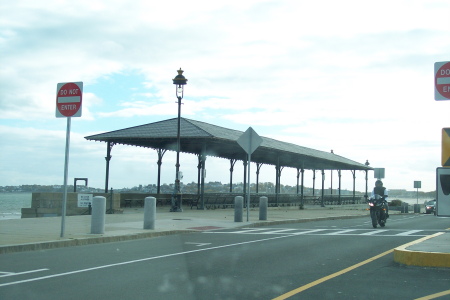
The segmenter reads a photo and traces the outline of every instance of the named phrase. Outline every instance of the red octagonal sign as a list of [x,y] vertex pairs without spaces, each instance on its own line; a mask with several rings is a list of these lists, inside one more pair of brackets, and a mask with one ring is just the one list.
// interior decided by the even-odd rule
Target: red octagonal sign
[[434,67],[435,71],[435,100],[450,100],[450,62],[436,62]]
[[83,88],[83,82],[71,82],[69,83],[58,83],[57,87],[56,108],[56,117],[81,117],[82,96]]

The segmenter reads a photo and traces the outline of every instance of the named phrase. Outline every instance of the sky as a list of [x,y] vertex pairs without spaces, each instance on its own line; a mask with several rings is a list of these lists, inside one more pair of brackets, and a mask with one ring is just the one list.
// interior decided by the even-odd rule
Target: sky
[[[430,192],[436,190],[436,168],[441,166],[441,130],[450,126],[450,101],[436,101],[434,95],[434,62],[450,61],[450,2],[446,0],[391,0],[387,1],[331,0],[304,1],[300,0],[181,1],[61,0],[1,0],[0,8],[0,186],[32,184],[63,185],[67,118],[55,117],[57,83],[83,81],[82,117],[71,117],[68,182],[73,185],[73,178],[88,178],[89,186],[104,188],[106,143],[87,141],[86,136],[178,117],[175,89],[172,81],[181,67],[187,80],[181,112],[182,117],[242,131],[251,126],[259,135],[323,151],[330,151],[360,163],[369,162],[372,168],[385,168],[384,185],[389,189],[414,190],[414,181],[421,181],[421,191]],[[112,148],[109,187],[120,188],[157,183],[157,152],[153,149],[116,145]],[[206,181],[229,182],[229,160],[209,157],[206,162]],[[197,182],[197,156],[180,154],[183,183]],[[175,180],[175,152],[166,152],[162,166],[162,182],[170,184]],[[275,166],[264,165],[260,172],[260,182],[275,182]],[[296,185],[296,169],[284,168],[281,177],[281,185]],[[342,189],[352,189],[353,181],[351,171],[342,171]],[[325,187],[338,187],[338,176],[328,171],[325,176]],[[356,191],[365,190],[365,172],[356,171]],[[233,182],[243,182],[243,164],[236,163]],[[305,186],[312,187],[313,172],[308,169],[305,173]],[[369,172],[369,187],[374,186],[373,172]],[[253,164],[250,182],[256,181]]]

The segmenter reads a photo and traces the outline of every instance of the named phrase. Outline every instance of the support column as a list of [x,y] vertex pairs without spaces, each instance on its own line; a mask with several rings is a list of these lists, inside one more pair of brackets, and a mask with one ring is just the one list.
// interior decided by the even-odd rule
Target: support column
[[197,167],[198,171],[197,176],[197,194],[199,198],[201,194],[201,174],[202,164],[201,159],[202,161],[201,154],[199,154],[197,155],[198,159],[198,163]]
[[352,170],[353,178],[353,202],[355,205],[355,188],[356,174],[356,170]]
[[[365,188],[365,195],[364,195],[366,203],[368,200],[368,170],[365,170],[365,179],[366,183]],[[371,164],[368,161],[367,159],[365,164],[367,167]]]
[[262,165],[262,163],[256,163],[257,170],[256,173],[256,194],[260,193],[259,192],[259,179],[260,169]]
[[321,199],[321,207],[324,207],[324,188],[325,176],[325,172],[326,171],[322,170],[322,184]]
[[277,159],[277,164],[275,168],[276,168],[276,184],[275,188],[276,194],[276,202],[275,206],[278,207],[279,197],[279,195],[281,191],[281,172],[283,168],[282,166],[281,168],[279,161],[279,156]]
[[158,166],[157,184],[157,194],[160,194],[160,189],[161,181],[160,183],[161,175],[161,171],[162,159],[164,155],[167,150],[165,149],[161,149],[161,148],[157,150],[158,158],[157,164]]
[[279,168],[278,164],[276,165],[275,166],[275,176],[276,174],[275,183],[275,189],[274,191],[275,195],[276,205],[277,207],[278,199],[278,180]]
[[338,170],[339,185],[338,190],[338,203],[341,204],[341,170]]
[[301,172],[301,205],[303,208],[304,202],[304,171],[305,171],[302,167]]
[[365,179],[366,183],[365,188],[365,194],[364,196],[367,203],[368,197],[368,170],[365,170]]
[[233,182],[233,176],[234,166],[237,160],[238,159],[230,159],[230,187],[229,192],[232,193],[233,185],[232,186]]
[[[244,199],[246,199],[247,187],[247,164],[248,164],[246,159],[243,160],[244,170],[244,174],[243,189],[243,193]],[[246,203],[246,201],[243,202]],[[244,206],[245,208],[245,203]]]
[[315,196],[315,186],[316,172],[315,174],[316,170],[313,170],[313,191],[312,195]]
[[105,187],[105,193],[108,193],[109,179],[109,173],[110,161],[112,157],[111,154],[112,147],[116,144],[108,141],[107,144],[107,156],[105,157],[106,163],[106,170]]
[[331,181],[331,183],[330,188],[331,186],[330,191],[330,195],[333,195],[333,170],[330,170],[331,175],[331,179],[330,179]]
[[201,157],[200,161],[201,167],[201,183],[200,188],[201,186],[200,193],[200,201],[201,205],[199,209],[203,210],[205,209],[204,200],[204,191],[206,172],[206,167],[205,169],[206,161],[206,145],[203,145],[202,153],[201,153],[200,157]]

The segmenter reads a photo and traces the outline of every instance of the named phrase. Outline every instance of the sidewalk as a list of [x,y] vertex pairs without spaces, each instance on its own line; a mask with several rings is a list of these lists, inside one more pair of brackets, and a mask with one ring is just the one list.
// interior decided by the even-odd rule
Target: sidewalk
[[[185,208],[183,212],[169,212],[167,207],[157,208],[155,226],[155,230],[143,230],[143,208],[126,208],[123,214],[109,214],[105,216],[105,234],[90,234],[91,228],[91,216],[66,216],[65,221],[64,237],[61,239],[61,217],[55,217],[0,220],[0,254],[15,252],[56,248],[144,238],[183,233],[228,228],[251,227],[291,223],[305,222],[323,219],[369,217],[369,212],[365,209],[367,205],[346,205],[329,207],[307,206],[302,211],[295,207],[268,208],[267,221],[259,221],[259,209],[250,209],[248,222],[246,208],[243,214],[243,222],[234,222],[234,209],[200,210]],[[423,266],[450,267],[450,232],[426,237],[409,244],[394,249],[394,260],[402,264]]]

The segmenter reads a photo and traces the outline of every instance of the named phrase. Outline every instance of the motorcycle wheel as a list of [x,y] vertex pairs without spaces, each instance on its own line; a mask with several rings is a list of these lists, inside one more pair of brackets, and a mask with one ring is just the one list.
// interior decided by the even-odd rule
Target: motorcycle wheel
[[372,210],[371,209],[370,213],[372,221],[373,228],[377,228],[377,223],[378,223],[376,211]]
[[385,227],[386,219],[386,213],[384,211],[380,211],[379,216],[379,224],[381,227]]

